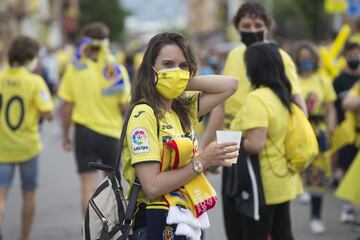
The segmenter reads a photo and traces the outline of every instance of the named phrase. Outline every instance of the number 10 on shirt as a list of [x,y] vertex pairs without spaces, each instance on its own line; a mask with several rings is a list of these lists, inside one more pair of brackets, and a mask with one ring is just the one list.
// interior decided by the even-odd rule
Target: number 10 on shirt
[[[3,95],[1,93],[0,95],[0,116],[4,115],[5,119],[5,122],[9,129],[13,131],[15,131],[20,128],[20,127],[24,120],[25,114],[24,102],[22,98],[19,96],[13,96],[5,103],[3,99]],[[10,112],[13,107],[16,106],[17,103],[19,107],[19,116],[17,121],[11,121],[13,120],[10,116]]]

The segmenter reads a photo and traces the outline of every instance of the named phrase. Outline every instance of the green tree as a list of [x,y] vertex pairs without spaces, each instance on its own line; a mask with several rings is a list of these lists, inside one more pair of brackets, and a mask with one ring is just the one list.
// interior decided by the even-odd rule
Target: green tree
[[124,28],[124,20],[127,14],[127,12],[121,7],[120,1],[116,0],[80,0],[79,3],[80,12],[79,21],[81,26],[96,21],[100,21],[107,25],[111,32],[110,36],[111,40],[121,40]]
[[278,28],[279,35],[288,36],[292,38],[299,39],[306,39],[321,40],[326,36],[329,31],[329,24],[328,17],[324,11],[324,0],[274,0],[274,17],[276,21]]
[[324,0],[296,0],[295,3],[301,11],[303,16],[302,20],[303,19],[305,26],[309,31],[311,37],[316,39],[318,40],[322,38],[325,34],[324,30],[326,30],[326,15],[324,11]]

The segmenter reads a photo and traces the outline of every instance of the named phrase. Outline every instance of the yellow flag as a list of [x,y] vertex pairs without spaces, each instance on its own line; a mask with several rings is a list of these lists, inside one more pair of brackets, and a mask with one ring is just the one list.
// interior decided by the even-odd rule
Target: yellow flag
[[352,144],[355,142],[356,134],[356,117],[354,113],[352,112],[346,112],[345,115],[345,119],[334,131],[331,137],[331,153],[333,154],[336,152],[345,145]]
[[336,192],[335,191],[335,195],[342,199],[343,199],[359,206],[360,206],[360,184],[358,184],[359,180],[360,164],[360,153],[358,153],[355,158],[353,162],[339,186]]

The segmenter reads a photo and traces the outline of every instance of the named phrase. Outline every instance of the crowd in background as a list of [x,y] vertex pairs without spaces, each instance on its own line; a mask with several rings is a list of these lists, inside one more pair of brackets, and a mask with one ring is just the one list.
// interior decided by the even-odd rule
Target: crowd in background
[[[360,108],[356,101],[360,93],[360,29],[355,28],[350,31],[345,24],[331,43],[318,43],[304,40],[276,43],[276,46],[281,47],[291,58],[296,68],[296,73],[299,81],[301,92],[295,94],[302,95],[309,119],[318,137],[320,153],[313,163],[301,175],[305,191],[300,197],[301,203],[310,204],[312,221],[310,227],[313,233],[322,233],[326,231],[326,226],[322,220],[322,206],[324,193],[338,188],[344,178],[350,178],[350,182],[357,185],[359,171],[347,177],[347,172],[353,168],[359,157],[360,138],[356,136],[354,141],[342,143],[340,138],[347,138],[346,131],[341,131],[343,127],[353,116],[358,131],[360,124],[357,114]],[[47,87],[46,91],[41,93],[46,104],[48,92],[55,103],[55,110],[62,119],[62,126],[67,139],[63,139],[64,150],[70,150],[72,143],[68,134],[71,114],[75,112],[77,117],[75,139],[83,148],[75,150],[77,158],[99,158],[110,159],[101,149],[91,152],[87,149],[90,145],[111,144],[112,138],[116,139],[121,129],[117,124],[108,129],[97,126],[90,127],[90,131],[81,126],[82,118],[92,118],[83,113],[82,109],[75,109],[73,105],[75,101],[86,108],[92,95],[86,95],[85,91],[82,86],[71,85],[68,79],[81,78],[88,80],[77,71],[85,67],[80,60],[83,54],[92,57],[102,64],[100,68],[105,70],[103,77],[113,80],[110,86],[103,86],[108,95],[118,91],[117,86],[124,84],[126,91],[122,89],[124,96],[111,102],[104,102],[105,105],[123,104],[122,112],[126,112],[130,91],[135,85],[136,75],[143,59],[144,47],[128,50],[123,48],[112,55],[106,52],[117,67],[108,66],[106,62],[101,62],[102,47],[106,45],[105,51],[109,51],[114,44],[109,45],[105,42],[100,42],[98,46],[83,41],[87,37],[101,41],[108,38],[109,33],[105,26],[100,25],[100,37],[96,31],[85,31],[77,45],[67,45],[60,49],[48,49],[44,46],[39,46],[38,50],[21,63],[25,65],[31,63],[36,64],[26,70],[42,77]],[[201,50],[200,65],[198,75],[224,74],[224,67],[228,52],[217,49],[214,45],[212,49]],[[82,209],[85,215],[87,201],[97,184],[96,179],[87,173],[86,167],[78,159],[78,171],[81,177],[83,198]],[[345,198],[339,218],[342,223],[352,223],[353,228],[359,230],[359,224],[356,220],[357,207],[355,203],[360,204],[360,199],[355,200],[350,197]],[[9,53],[10,49],[0,48],[0,74],[12,74],[7,72],[9,67],[13,67],[19,62],[11,61]],[[196,134],[201,138],[211,117],[207,114],[203,121],[196,126]],[[337,194],[342,198],[353,190],[347,189],[338,189]],[[77,99],[73,91],[77,88],[84,91],[84,95]],[[45,106],[39,105],[39,109],[45,113],[51,110],[52,106]],[[98,138],[104,138],[96,143],[89,141],[84,143],[84,139]],[[23,239],[27,239],[29,227],[24,230]],[[3,215],[4,202],[0,207],[2,211],[0,218],[0,227]],[[104,120],[110,122],[117,117],[110,116]],[[101,132],[100,136],[93,136],[94,132]],[[43,119],[51,119],[52,117],[44,115]],[[113,149],[117,149],[116,142],[113,142]],[[209,175],[217,170],[211,169]],[[30,62],[36,58],[39,62]],[[6,192],[1,200],[6,199]],[[103,100],[95,99],[97,103]],[[86,49],[90,45],[93,49]],[[88,61],[87,66],[93,64]],[[2,107],[0,98],[0,112]],[[69,65],[75,66],[72,70]],[[67,123],[64,127],[64,118]],[[225,115],[225,128],[227,123]],[[101,114],[108,116],[106,112]],[[81,102],[86,99],[85,103]]]

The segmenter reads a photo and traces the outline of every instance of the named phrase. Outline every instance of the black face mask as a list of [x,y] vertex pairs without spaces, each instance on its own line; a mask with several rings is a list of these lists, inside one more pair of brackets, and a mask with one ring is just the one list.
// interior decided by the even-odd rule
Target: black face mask
[[360,62],[360,60],[351,60],[347,61],[347,63],[348,67],[352,70],[356,70],[359,66]]
[[240,32],[241,38],[241,40],[247,47],[254,43],[258,42],[262,42],[264,39],[264,31],[252,32],[248,32],[242,31]]

